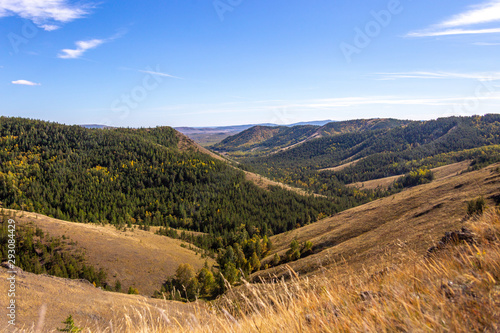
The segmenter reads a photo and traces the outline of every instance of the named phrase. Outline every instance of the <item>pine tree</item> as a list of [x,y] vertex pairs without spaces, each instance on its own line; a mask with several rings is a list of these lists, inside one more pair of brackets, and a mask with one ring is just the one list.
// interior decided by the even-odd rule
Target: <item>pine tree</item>
[[117,292],[121,292],[122,286],[121,287],[121,282],[117,279],[115,283],[114,290]]
[[273,266],[277,266],[280,262],[281,259],[278,253],[275,253],[273,259]]
[[256,253],[257,252],[253,252],[250,260],[253,271],[258,271],[260,269],[261,265],[261,263]]
[[83,330],[75,326],[74,319],[73,321],[72,315],[69,315],[66,319],[66,320],[62,322],[62,323],[66,325],[66,327],[61,329],[58,328],[58,331],[63,332],[77,333]]

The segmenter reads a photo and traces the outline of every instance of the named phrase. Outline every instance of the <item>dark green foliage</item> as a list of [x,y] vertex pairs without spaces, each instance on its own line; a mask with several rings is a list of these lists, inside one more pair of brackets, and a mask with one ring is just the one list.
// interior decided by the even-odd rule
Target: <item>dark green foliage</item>
[[[77,279],[85,279],[99,287],[107,288],[106,278],[106,274],[103,269],[97,270],[91,265],[85,263],[84,253],[77,251],[71,249],[71,241],[67,236],[65,240],[61,237],[52,237],[44,233],[30,225],[24,226],[16,225],[16,253],[17,253],[15,265],[28,272],[39,274],[47,274],[64,278]],[[4,217],[0,227],[0,243],[2,260],[7,259],[8,255],[7,250],[8,235],[7,224],[7,218]]]
[[299,125],[291,127],[282,126],[278,127],[260,126],[255,126],[237,134],[227,138],[221,142],[212,147],[215,151],[233,152],[237,151],[242,152],[250,152],[251,155],[258,155],[263,153],[267,153],[308,140],[312,139],[317,136],[330,136],[348,133],[359,133],[365,131],[387,129],[408,124],[410,121],[391,119],[364,119],[360,120],[355,120],[335,122],[331,122],[323,126],[305,125]]
[[[347,198],[353,197],[360,201],[364,195],[364,199],[371,200],[387,194],[383,193],[365,191],[361,194],[344,186],[351,183],[405,174],[419,168],[431,168],[468,159],[473,159],[472,167],[477,168],[500,161],[500,135],[500,115],[491,114],[480,117],[453,117],[423,122],[411,122],[403,126],[378,129],[371,128],[357,133],[343,133],[309,141],[287,150],[263,157],[250,157],[243,160],[244,168],[269,176],[273,179],[337,198],[339,194]],[[355,164],[338,171],[316,172],[320,169],[332,167],[357,159]]]
[[122,288],[121,282],[118,280],[116,280],[114,287],[114,291],[119,292],[121,292]]
[[200,296],[203,297],[211,297],[213,294],[215,287],[216,287],[215,280],[213,272],[209,270],[207,264],[204,265],[206,266],[202,268],[199,272],[197,276],[198,284],[199,282],[200,292]]
[[[166,127],[151,129],[120,129],[94,130],[26,119],[1,117],[0,122],[0,199],[5,207],[33,211],[58,218],[79,222],[110,223],[122,228],[126,225],[139,224],[145,231],[152,225],[187,229],[211,234],[211,238],[201,241],[207,243],[204,247],[216,250],[234,242],[232,235],[237,227],[244,224],[250,233],[266,229],[268,234],[280,233],[315,220],[320,213],[331,214],[345,207],[326,199],[303,196],[278,188],[266,191],[245,180],[242,172],[230,167],[224,162],[213,159],[194,150],[185,152],[179,151],[177,147],[178,140],[174,130]],[[220,236],[223,242],[215,241]]]
[[279,265],[279,264],[281,260],[281,259],[278,253],[275,253],[273,257],[272,265],[275,266]]
[[472,200],[467,203],[467,213],[469,216],[476,215],[482,215],[486,207],[486,202],[484,198],[483,197],[479,197],[479,198]]

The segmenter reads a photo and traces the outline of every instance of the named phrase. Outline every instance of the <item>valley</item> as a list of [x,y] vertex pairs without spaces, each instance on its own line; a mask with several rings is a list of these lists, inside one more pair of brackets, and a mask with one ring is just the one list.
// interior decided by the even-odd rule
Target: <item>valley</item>
[[[208,149],[171,128],[137,129],[104,128],[90,129],[16,118],[0,118],[1,198],[3,222],[12,217],[30,240],[17,237],[18,245],[31,251],[20,259],[19,294],[27,306],[19,308],[19,322],[28,327],[36,326],[43,303],[49,314],[43,327],[56,328],[70,313],[78,324],[90,328],[104,327],[111,321],[134,332],[137,327],[123,319],[138,315],[143,325],[171,330],[195,324],[201,327],[222,309],[232,310],[232,302],[243,296],[248,288],[287,288],[295,283],[333,279],[346,282],[352,274],[363,280],[380,272],[407,267],[416,258],[423,258],[445,233],[469,225],[473,218],[467,211],[470,203],[485,199],[483,209],[495,211],[500,199],[500,119],[496,114],[473,118],[448,118],[425,122],[412,122],[389,119],[363,120],[285,127],[251,127]],[[83,271],[75,271],[60,260],[75,254]],[[7,234],[1,234],[2,245],[7,243]],[[7,269],[1,267],[1,273],[5,278]]]

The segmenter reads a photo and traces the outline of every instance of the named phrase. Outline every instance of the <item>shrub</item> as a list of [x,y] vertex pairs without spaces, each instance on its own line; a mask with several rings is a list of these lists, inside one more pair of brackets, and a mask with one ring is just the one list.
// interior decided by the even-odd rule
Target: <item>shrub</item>
[[72,315],[69,315],[66,319],[66,320],[61,323],[66,324],[66,327],[62,328],[63,329],[58,329],[58,331],[63,332],[77,333],[81,331],[81,329],[75,326],[74,319],[73,321]]
[[421,168],[417,170],[412,171],[400,178],[395,182],[395,187],[411,187],[431,182],[434,178],[434,173],[430,170]]
[[138,289],[134,288],[135,287],[130,286],[128,290],[128,294],[131,294],[138,295],[139,293]]
[[479,197],[478,199],[472,200],[467,203],[467,213],[469,216],[477,214],[478,215],[482,215],[486,207],[486,203],[483,197]]

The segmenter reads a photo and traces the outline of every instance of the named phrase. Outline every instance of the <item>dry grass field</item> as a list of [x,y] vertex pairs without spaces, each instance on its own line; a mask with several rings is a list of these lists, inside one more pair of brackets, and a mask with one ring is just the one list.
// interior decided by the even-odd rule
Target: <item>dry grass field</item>
[[[340,213],[307,226],[282,234],[271,237],[273,249],[270,255],[262,260],[262,264],[269,263],[272,259],[274,252],[284,256],[291,242],[295,237],[299,242],[312,241],[314,254],[290,263],[291,268],[300,273],[309,273],[324,269],[337,263],[347,262],[356,269],[367,269],[375,271],[383,268],[380,263],[387,262],[387,256],[396,263],[404,259],[405,248],[409,248],[419,255],[424,254],[446,231],[458,229],[463,225],[466,211],[467,201],[483,196],[491,206],[497,204],[500,197],[500,175],[498,171],[499,163],[481,170],[443,178],[427,184],[408,189],[393,196],[381,199]],[[280,275],[286,273],[281,266],[254,273],[254,279],[271,275]]]
[[[79,327],[85,327],[92,331],[96,331],[100,327],[108,327],[112,321],[115,326],[126,320],[126,316],[130,316],[130,320],[135,322],[141,321],[148,325],[153,326],[158,319],[165,320],[162,313],[175,323],[175,319],[182,323],[192,313],[196,313],[194,309],[199,307],[191,304],[149,298],[142,296],[102,291],[86,281],[65,279],[44,275],[37,275],[21,271],[17,276],[16,283],[16,326],[19,332],[24,332],[23,327],[28,332],[50,332],[65,326],[61,323],[71,314]],[[7,293],[1,292],[0,297],[2,306],[0,332],[13,332],[4,326],[6,317],[4,305],[8,302]],[[7,269],[0,267],[0,289],[3,291],[7,290]],[[43,304],[46,312],[42,321],[43,325],[38,331],[34,329],[38,324]],[[153,314],[149,320],[143,315],[144,312]],[[137,271],[143,268],[138,264]]]
[[[102,291],[86,289],[82,286],[73,286],[73,290],[62,284],[54,283],[54,288],[46,291],[76,294],[75,301],[82,301],[76,305],[74,301],[64,299],[63,307],[49,307],[45,318],[46,327],[51,327],[47,316],[66,317],[54,311],[67,312],[70,308],[75,314],[75,323],[86,332],[158,333],[163,332],[227,333],[242,332],[459,332],[498,332],[500,328],[500,211],[496,208],[491,208],[481,216],[470,217],[464,225],[472,237],[468,242],[450,242],[431,256],[425,257],[407,247],[402,249],[410,260],[396,264],[388,260],[381,262],[389,268],[376,276],[348,265],[311,278],[301,278],[290,269],[288,271],[291,277],[290,281],[278,280],[264,284],[247,284],[231,290],[211,307],[198,303],[191,306],[177,303],[148,300],[141,304],[130,307],[130,303],[143,301],[126,295],[121,300],[108,298]],[[85,319],[86,310],[91,318],[94,310],[103,312],[89,321]],[[79,298],[79,287],[85,296],[89,292],[90,297]],[[24,332],[42,332],[42,330],[29,329]],[[90,298],[96,301],[88,308]],[[116,308],[114,316],[107,316]]]
[[[431,169],[434,173],[435,179],[437,180],[446,178],[455,175],[457,175],[466,170],[470,165],[471,161],[468,160],[460,162]],[[394,183],[397,179],[402,177],[402,175],[398,175],[400,176],[395,176],[372,180],[363,182],[359,182],[347,185],[347,186],[352,187],[356,187],[360,189],[373,190],[378,188],[382,189],[386,189]]]
[[121,282],[123,290],[127,291],[130,285],[137,288],[141,295],[151,296],[169,276],[173,275],[178,266],[183,263],[189,263],[197,270],[202,268],[206,259],[211,266],[214,262],[211,258],[203,259],[193,251],[180,246],[183,241],[157,235],[150,231],[135,230],[119,231],[115,227],[92,224],[83,224],[59,220],[38,214],[26,212],[16,212],[15,221],[20,224],[31,222],[52,236],[67,236],[73,241],[77,242],[76,248],[84,249],[86,260],[96,268],[103,268],[107,273],[107,280],[112,286],[117,279]]

